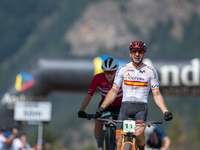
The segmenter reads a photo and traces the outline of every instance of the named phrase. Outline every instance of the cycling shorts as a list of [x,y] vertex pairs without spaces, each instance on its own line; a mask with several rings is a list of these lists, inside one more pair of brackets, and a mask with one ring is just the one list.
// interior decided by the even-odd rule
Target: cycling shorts
[[[105,111],[109,111],[115,114],[119,114],[121,105],[115,106],[113,106],[109,105],[105,110]],[[99,104],[99,108],[103,102],[102,99]],[[112,118],[115,120],[117,120],[118,116]]]
[[[135,103],[129,102],[122,102],[122,103],[120,111],[118,118],[118,120],[127,120],[129,118],[134,118],[134,120],[139,121],[146,121],[147,119],[148,111],[148,107],[147,103],[139,102],[133,102]],[[121,133],[123,129],[123,124],[121,123],[117,123],[116,130],[116,134]]]

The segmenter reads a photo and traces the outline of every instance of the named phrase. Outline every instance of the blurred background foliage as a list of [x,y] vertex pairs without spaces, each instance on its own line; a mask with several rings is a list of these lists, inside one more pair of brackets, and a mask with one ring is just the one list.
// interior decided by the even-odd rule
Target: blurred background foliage
[[[48,53],[63,53],[71,55],[91,55],[95,57],[100,54],[105,54],[118,57],[119,56],[128,56],[128,45],[132,40],[142,39],[147,44],[148,48],[147,57],[159,58],[170,57],[177,59],[182,58],[190,58],[199,57],[200,37],[200,11],[199,13],[200,2],[196,0],[191,1],[187,0],[180,1],[176,0],[162,1],[152,0],[148,1],[132,0],[121,1],[107,0],[86,0],[82,1],[66,0],[43,0],[37,1],[17,0],[0,0],[0,73],[1,71],[0,82],[1,86],[8,82],[10,78],[14,76],[37,55]],[[46,99],[53,103],[52,120],[49,124],[44,126],[44,131],[43,136],[44,140],[52,144],[52,149],[60,149],[64,147],[72,150],[85,149],[90,150],[95,149],[95,141],[93,135],[93,120],[88,120],[78,119],[77,114],[82,101],[86,93],[69,93],[64,93],[54,92]],[[165,129],[172,141],[171,149],[188,149],[195,150],[199,149],[200,131],[200,126],[199,97],[192,96],[188,97],[168,95],[165,95],[166,104],[174,114],[174,119],[170,122],[166,122],[162,125]],[[149,96],[149,120],[164,120],[160,111],[156,106],[151,95]],[[37,126],[23,126],[28,134],[28,140],[33,147],[37,140]],[[86,110],[91,113],[95,111],[101,96],[97,92]]]

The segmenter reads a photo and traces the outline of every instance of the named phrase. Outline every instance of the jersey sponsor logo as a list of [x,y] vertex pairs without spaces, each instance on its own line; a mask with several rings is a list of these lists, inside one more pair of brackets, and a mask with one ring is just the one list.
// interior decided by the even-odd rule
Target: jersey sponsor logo
[[133,80],[144,81],[145,79],[141,77],[131,77],[129,73],[126,75],[127,76],[123,78],[126,80]]
[[126,81],[130,76],[129,72],[124,78]]
[[152,88],[158,88],[160,86],[156,85],[152,85]]
[[157,85],[153,85],[151,86],[152,88],[152,92],[157,91],[159,91],[159,86]]
[[15,85],[15,89],[18,91],[22,92],[31,87],[35,84],[35,82],[34,78],[30,75],[24,72],[20,72],[16,77]]
[[147,66],[147,68],[153,71],[154,77],[155,79],[157,76],[155,69],[151,68],[153,67]]
[[126,70],[128,71],[132,71],[133,72],[135,70],[129,69]]
[[147,87],[148,86],[148,82],[134,81],[124,80],[124,84],[130,86],[136,86]]
[[104,82],[103,81],[102,86],[106,86],[107,84],[108,83]]
[[145,73],[145,70],[140,70],[139,73]]
[[115,76],[118,76],[118,74],[121,68],[122,69],[124,67],[128,66],[126,64],[124,65],[119,67],[116,72]]

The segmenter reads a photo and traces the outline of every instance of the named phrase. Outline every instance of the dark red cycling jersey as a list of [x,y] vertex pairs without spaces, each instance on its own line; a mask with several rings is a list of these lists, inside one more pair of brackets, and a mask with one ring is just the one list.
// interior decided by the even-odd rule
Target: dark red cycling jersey
[[[108,92],[109,92],[113,85],[113,81],[111,84],[107,81],[105,76],[104,73],[99,73],[101,74],[96,74],[93,79],[91,83],[87,93],[91,95],[92,97],[96,89],[97,86],[99,90],[102,98],[102,100],[103,102],[105,98]],[[123,92],[121,88],[122,87],[120,87],[119,91],[114,101],[111,105],[112,106],[117,106],[121,105],[122,98],[123,96]]]

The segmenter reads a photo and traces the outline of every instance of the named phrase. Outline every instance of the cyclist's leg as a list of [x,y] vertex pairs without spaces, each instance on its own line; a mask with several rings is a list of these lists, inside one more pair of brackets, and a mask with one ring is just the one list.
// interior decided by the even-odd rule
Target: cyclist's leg
[[103,123],[99,121],[98,122],[98,117],[96,120],[95,118],[95,123],[94,132],[95,138],[97,142],[97,147],[98,145],[98,143],[101,132],[103,129]]
[[[137,124],[135,130],[136,140],[136,144],[137,146],[141,146],[145,145],[145,136],[144,135],[145,125],[139,124]],[[136,121],[140,121],[142,120],[138,120]]]
[[121,134],[122,130],[118,130],[120,129],[116,130],[116,138],[117,150],[120,150],[122,145],[122,134],[123,136],[122,132]]
[[[96,140],[97,146],[98,148],[98,144],[101,132],[103,129],[103,123],[97,120],[100,118],[96,118],[98,119],[95,119],[94,134]],[[99,102],[98,109],[100,107],[103,101],[102,100]]]
[[[146,127],[144,124],[136,124],[136,129],[135,133],[136,137],[136,145],[138,146],[139,150],[144,150],[145,146],[145,140],[144,131]],[[138,112],[135,116],[135,120],[138,121],[146,121],[148,111],[147,104],[145,103],[138,103],[140,104],[136,104],[139,105],[136,107],[142,110]]]
[[[116,128],[116,138],[117,150],[120,150],[122,145],[122,141],[123,129],[122,131],[123,127],[122,129],[122,123],[117,123]],[[118,120],[121,120],[122,118],[121,109],[118,116]]]

